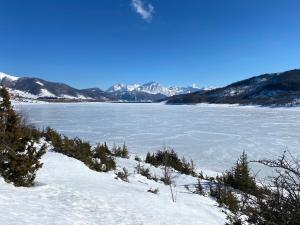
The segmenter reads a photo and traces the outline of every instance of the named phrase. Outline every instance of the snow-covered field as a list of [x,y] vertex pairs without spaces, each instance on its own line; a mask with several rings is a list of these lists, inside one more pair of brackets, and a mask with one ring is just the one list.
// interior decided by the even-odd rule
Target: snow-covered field
[[[120,225],[220,225],[225,224],[225,215],[212,199],[188,192],[182,185],[196,183],[196,178],[179,174],[175,179],[176,187],[174,191],[176,198],[176,202],[172,202],[169,186],[149,180],[142,176],[134,173],[134,168],[137,164],[135,160],[118,159],[117,163],[120,169],[125,166],[130,172],[129,183],[115,179],[116,175],[112,172],[108,173],[100,173],[90,170],[81,162],[57,153],[49,152],[43,157],[44,167],[39,170],[36,180],[37,186],[30,188],[18,188],[6,183],[0,178],[0,225],[7,225]],[[160,169],[152,167],[151,172],[158,175],[162,173]],[[147,192],[151,188],[158,188],[160,193],[156,194]]]
[[148,151],[154,152],[164,145],[172,146],[179,153],[195,160],[198,168],[219,171],[230,168],[240,153],[245,150],[251,159],[256,159],[278,155],[287,148],[292,152],[300,155],[300,108],[270,108],[215,105],[175,105],[153,104],[81,103],[76,104],[24,104],[15,106],[20,110],[35,124],[41,127],[50,126],[67,135],[81,137],[93,143],[107,141],[110,145],[114,142],[121,144],[125,141],[131,152],[143,155]]

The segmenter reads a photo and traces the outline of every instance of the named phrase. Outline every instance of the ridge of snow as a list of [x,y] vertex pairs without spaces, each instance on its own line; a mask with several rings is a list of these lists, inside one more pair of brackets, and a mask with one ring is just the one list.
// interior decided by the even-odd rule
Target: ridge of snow
[[36,81],[35,83],[41,86],[43,86],[45,85],[41,82],[40,81]]
[[123,84],[116,84],[107,89],[107,92],[131,92],[135,91],[140,92],[151,94],[162,94],[166,96],[171,96],[175,95],[180,94],[190,93],[197,90],[201,90],[194,83],[192,86],[188,87],[181,87],[173,86],[167,87],[163,86],[157,82],[149,82],[142,85],[138,84],[129,85]]
[[202,90],[207,91],[213,90],[219,88],[214,86],[213,86],[209,86],[207,87],[203,87]]
[[6,74],[2,72],[0,72],[0,81],[5,78],[6,78],[12,81],[15,81],[19,79],[19,77],[14,76]]

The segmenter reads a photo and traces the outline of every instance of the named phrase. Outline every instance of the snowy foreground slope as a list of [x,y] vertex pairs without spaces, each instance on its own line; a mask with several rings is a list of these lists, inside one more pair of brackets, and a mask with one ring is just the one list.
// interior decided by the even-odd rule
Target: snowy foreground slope
[[[225,215],[212,199],[187,192],[183,185],[188,184],[195,183],[196,179],[192,177],[183,175],[178,175],[176,179],[176,186],[175,190],[176,198],[176,203],[172,203],[169,186],[149,180],[142,176],[134,173],[134,168],[137,164],[135,160],[119,159],[117,161],[118,166],[124,167],[128,168],[130,174],[129,183],[115,179],[115,175],[113,172],[107,173],[100,173],[92,171],[79,161],[57,153],[47,152],[43,159],[44,167],[39,170],[36,181],[37,185],[32,188],[18,188],[6,183],[0,177],[0,225],[17,225],[21,224],[42,225],[89,225],[93,224],[97,225],[122,224],[134,225],[159,224],[182,225],[186,224],[221,225],[225,223]],[[153,194],[146,191],[150,188],[159,188],[159,194]],[[152,167],[151,172],[158,175],[161,173],[160,169]]]

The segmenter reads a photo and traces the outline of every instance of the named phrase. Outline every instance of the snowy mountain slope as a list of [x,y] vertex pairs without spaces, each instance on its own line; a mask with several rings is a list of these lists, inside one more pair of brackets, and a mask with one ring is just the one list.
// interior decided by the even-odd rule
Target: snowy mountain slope
[[201,103],[210,103],[233,104],[244,104],[267,105],[297,105],[300,101],[300,69],[296,69],[280,73],[265,74],[233,83],[225,87],[211,90],[203,92],[199,92],[171,97],[168,101],[169,104],[177,104],[184,103],[182,104]]
[[114,100],[114,98],[111,98],[111,95],[97,88],[85,89],[82,90],[74,88],[62,83],[51,82],[41,79],[37,78],[25,77],[16,77],[8,75],[4,73],[0,73],[0,86],[4,86],[8,87],[11,94],[15,99],[30,99],[53,100],[64,100],[62,99],[77,101],[83,101],[81,100],[90,101],[99,101]]
[[[119,159],[117,162],[120,167],[128,167],[130,174],[129,183],[120,180],[116,180],[114,172],[106,173],[100,173],[90,170],[81,162],[57,153],[47,152],[43,159],[44,167],[38,171],[37,180],[37,186],[30,188],[18,188],[6,183],[0,177],[0,225],[19,225],[23,224],[40,225],[108,225],[128,225],[154,225],[158,224],[187,225],[197,224],[198,225],[221,225],[225,223],[225,216],[217,206],[215,202],[209,198],[198,195],[190,194],[180,185],[194,182],[193,178],[188,176],[180,176],[177,180],[178,189],[175,190],[177,202],[173,203],[170,196],[169,186],[149,180],[138,174],[133,173],[133,168],[136,164],[135,160]],[[150,188],[159,188],[159,194],[153,194],[146,191]],[[159,173],[158,168],[150,170],[154,173]]]

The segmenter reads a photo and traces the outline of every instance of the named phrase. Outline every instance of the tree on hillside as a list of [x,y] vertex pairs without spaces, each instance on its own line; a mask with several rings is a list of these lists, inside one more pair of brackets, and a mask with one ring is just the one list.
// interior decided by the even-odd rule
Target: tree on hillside
[[18,127],[20,127],[20,117],[16,114],[11,105],[9,94],[6,88],[1,88],[1,93],[2,101],[0,105],[0,111],[1,131],[1,141],[3,144],[6,143],[11,143],[15,142],[17,137],[16,133],[18,132]]
[[255,189],[256,183],[255,185],[254,177],[253,177],[250,175],[249,164],[247,157],[247,155],[244,150],[238,161],[237,162],[236,166],[234,169],[234,176],[235,184],[236,188],[246,192],[250,192]]
[[256,185],[254,177],[250,174],[249,164],[248,160],[247,155],[244,151],[238,160],[237,159],[236,165],[230,170],[232,171],[226,171],[222,178],[225,185],[228,185],[236,189],[243,191],[243,192],[252,193],[256,190]]
[[33,141],[34,137],[28,134],[28,129],[21,124],[21,117],[16,113],[12,107],[8,91],[2,87],[1,92],[2,101],[0,105],[0,121],[1,125],[0,136],[0,175],[4,178],[6,182],[11,182],[16,186],[33,186],[36,172],[43,165],[40,162],[41,157],[45,152],[45,145],[37,147]]

